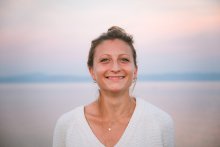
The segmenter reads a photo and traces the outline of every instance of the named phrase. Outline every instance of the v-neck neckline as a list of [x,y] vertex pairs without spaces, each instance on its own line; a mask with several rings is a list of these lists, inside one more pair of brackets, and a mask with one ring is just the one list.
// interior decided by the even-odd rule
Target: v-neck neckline
[[[114,146],[116,147],[124,145],[129,139],[126,138],[130,137],[133,133],[131,132],[134,132],[135,128],[136,124],[137,126],[138,119],[140,115],[140,106],[138,98],[134,98],[136,99],[136,105],[133,113],[127,126],[122,135],[118,141]],[[85,110],[84,112],[85,106],[82,106],[81,109],[81,117],[82,121],[80,122],[84,123],[82,125],[86,128],[84,128],[86,132],[89,135],[86,137],[90,137],[87,139],[89,140],[97,145],[101,147],[105,147],[105,146],[97,137],[94,133],[89,125],[89,124],[85,116]]]

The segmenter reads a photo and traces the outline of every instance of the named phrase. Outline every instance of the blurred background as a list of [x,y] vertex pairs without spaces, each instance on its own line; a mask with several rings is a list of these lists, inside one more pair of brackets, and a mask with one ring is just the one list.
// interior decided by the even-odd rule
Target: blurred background
[[166,111],[173,117],[175,125],[175,139],[177,147],[220,147],[220,22],[220,0],[178,0],[174,1],[170,0],[141,0],[137,1],[127,0],[110,1],[96,0],[64,0],[60,1],[40,0],[0,0],[0,147],[47,147],[52,146],[52,138],[54,126],[60,115],[80,105],[89,103],[97,98],[97,87],[90,78],[86,63],[91,41],[109,28],[114,25],[120,26],[133,35],[138,56],[139,78],[133,94],[137,97],[141,97]]

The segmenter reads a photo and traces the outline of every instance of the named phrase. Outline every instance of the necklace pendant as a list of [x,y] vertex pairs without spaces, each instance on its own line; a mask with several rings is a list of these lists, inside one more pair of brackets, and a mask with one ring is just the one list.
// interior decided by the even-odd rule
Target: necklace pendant
[[111,131],[111,128],[108,128],[108,131]]

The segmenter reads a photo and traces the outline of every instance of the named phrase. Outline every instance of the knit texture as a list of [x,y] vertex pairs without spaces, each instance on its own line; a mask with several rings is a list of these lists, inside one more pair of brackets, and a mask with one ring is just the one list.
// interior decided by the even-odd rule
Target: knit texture
[[[174,147],[174,135],[173,122],[170,116],[165,112],[142,99],[137,97],[136,102],[136,107],[128,125],[125,131],[115,146],[116,147]],[[53,147],[105,147],[96,137],[93,133],[85,117],[84,112],[84,106],[80,106],[71,111],[64,114],[59,118],[55,127],[53,139]]]

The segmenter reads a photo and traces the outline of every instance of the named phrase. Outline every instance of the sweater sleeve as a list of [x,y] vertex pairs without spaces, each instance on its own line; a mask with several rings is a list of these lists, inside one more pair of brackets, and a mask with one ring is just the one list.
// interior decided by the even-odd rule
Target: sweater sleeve
[[53,147],[65,147],[66,145],[65,146],[65,141],[66,135],[67,125],[64,120],[62,116],[61,118],[59,118],[57,122],[54,130],[53,139]]
[[164,120],[163,135],[163,141],[164,147],[174,147],[174,124],[172,119],[168,114],[165,120]]

